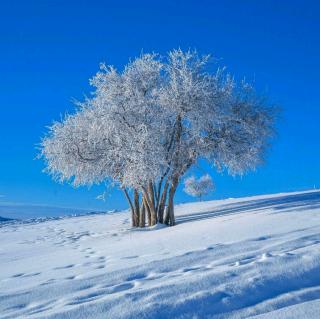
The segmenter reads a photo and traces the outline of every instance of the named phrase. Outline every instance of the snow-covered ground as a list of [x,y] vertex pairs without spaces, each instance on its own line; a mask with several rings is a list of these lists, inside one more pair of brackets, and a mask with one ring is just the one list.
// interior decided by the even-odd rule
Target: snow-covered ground
[[85,216],[29,223],[10,223],[0,228],[0,318],[188,318],[253,318],[258,319],[291,318],[320,318],[320,191],[272,195],[177,205],[177,226],[169,228],[157,226],[153,229],[135,230],[130,228],[129,212]]

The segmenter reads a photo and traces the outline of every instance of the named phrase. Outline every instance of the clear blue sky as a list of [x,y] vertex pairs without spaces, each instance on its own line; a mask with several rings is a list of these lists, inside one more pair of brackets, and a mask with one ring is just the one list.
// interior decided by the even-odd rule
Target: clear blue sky
[[[126,204],[120,192],[111,190],[106,202],[97,201],[95,197],[103,191],[103,187],[73,189],[67,185],[58,185],[42,172],[43,162],[34,159],[36,155],[35,147],[53,119],[59,119],[64,112],[73,110],[72,98],[80,99],[91,91],[87,81],[98,69],[99,62],[103,61],[121,68],[128,60],[142,52],[155,51],[163,53],[173,48],[196,48],[202,53],[211,53],[238,78],[245,77],[249,80],[254,80],[259,90],[268,94],[271,101],[281,105],[283,110],[281,119],[278,124],[278,136],[267,158],[267,163],[256,171],[241,178],[232,178],[225,175],[221,176],[205,167],[203,168],[212,173],[217,189],[209,198],[236,197],[246,195],[307,189],[320,186],[320,110],[319,106],[320,98],[320,6],[318,1],[236,1],[137,1],[86,1],[76,0],[60,1],[32,0],[27,1],[3,0],[0,5],[0,153],[0,200],[97,209],[124,208]],[[178,202],[193,200],[180,191],[176,198]]]

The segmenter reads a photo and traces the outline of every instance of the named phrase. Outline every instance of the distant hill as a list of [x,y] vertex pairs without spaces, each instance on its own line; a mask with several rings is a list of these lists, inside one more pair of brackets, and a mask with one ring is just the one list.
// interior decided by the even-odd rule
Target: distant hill
[[1,217],[0,215],[0,222],[8,221],[12,219]]
[[86,210],[70,208],[39,205],[11,203],[5,202],[7,203],[0,203],[0,222],[7,221],[11,219],[15,219],[22,220],[39,218],[54,217],[60,217],[72,215],[81,215],[86,214],[92,212],[92,210]]

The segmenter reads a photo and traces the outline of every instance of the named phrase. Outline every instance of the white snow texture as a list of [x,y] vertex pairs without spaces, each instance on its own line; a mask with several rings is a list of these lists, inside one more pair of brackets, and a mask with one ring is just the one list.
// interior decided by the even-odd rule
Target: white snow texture
[[130,215],[128,211],[26,223],[8,222],[0,224],[0,318],[56,318],[94,319],[119,318],[249,318],[259,319],[302,318],[315,319],[320,317],[320,191],[269,195],[177,205],[177,223],[175,227],[156,226],[151,229],[131,229],[130,224]]

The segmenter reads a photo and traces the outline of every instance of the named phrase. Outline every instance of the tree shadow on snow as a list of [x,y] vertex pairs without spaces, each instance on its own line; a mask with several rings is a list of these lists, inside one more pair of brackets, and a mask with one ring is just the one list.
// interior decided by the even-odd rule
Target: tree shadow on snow
[[286,195],[274,198],[252,200],[224,205],[213,210],[205,212],[190,214],[182,216],[177,216],[176,220],[178,224],[192,221],[199,220],[214,218],[222,216],[225,216],[254,211],[258,212],[262,210],[270,209],[271,212],[274,213],[278,211],[286,212],[291,211],[296,213],[320,208],[320,191],[313,192],[300,194]]

